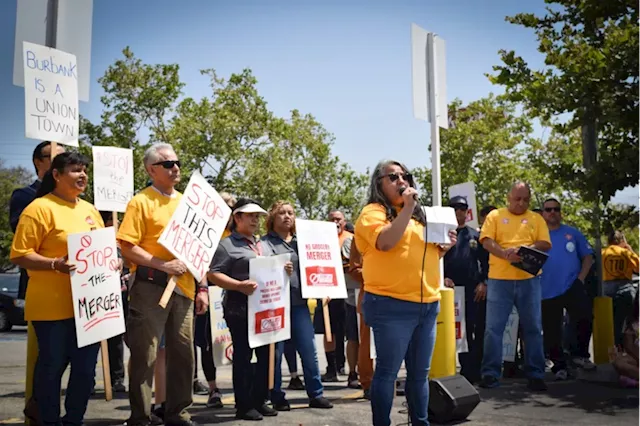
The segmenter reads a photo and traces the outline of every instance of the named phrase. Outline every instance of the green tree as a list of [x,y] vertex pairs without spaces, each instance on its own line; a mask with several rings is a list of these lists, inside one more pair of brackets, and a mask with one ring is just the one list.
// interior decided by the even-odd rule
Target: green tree
[[[550,6],[542,18],[526,12],[505,19],[509,22],[534,30],[539,44],[538,49],[545,57],[545,69],[533,71],[525,60],[513,51],[500,50],[502,65],[494,67],[496,74],[490,77],[491,81],[505,86],[507,96],[513,101],[522,102],[527,112],[548,122],[554,121],[555,130],[567,135],[587,124],[595,121],[597,125],[599,159],[592,174],[570,162],[565,167],[569,174],[562,176],[563,180],[575,180],[586,182],[584,197],[594,200],[600,196],[604,204],[619,190],[638,183],[638,73],[639,59],[638,2],[626,0],[544,0]],[[567,112],[569,116],[567,121],[557,121],[558,117]]]
[[0,273],[13,268],[9,259],[12,241],[14,235],[11,229],[9,219],[9,208],[11,196],[14,190],[27,185],[31,183],[33,179],[33,173],[22,167],[5,167],[4,160],[0,159],[0,209],[5,213],[0,216]]

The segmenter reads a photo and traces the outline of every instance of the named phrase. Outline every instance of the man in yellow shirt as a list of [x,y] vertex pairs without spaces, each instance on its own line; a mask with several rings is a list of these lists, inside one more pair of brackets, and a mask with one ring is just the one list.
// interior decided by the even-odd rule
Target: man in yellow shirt
[[530,186],[522,182],[515,182],[508,195],[508,208],[502,208],[492,211],[486,218],[481,231],[480,242],[490,254],[487,288],[487,299],[486,328],[484,342],[484,352],[481,372],[482,376],[481,387],[492,388],[499,386],[499,380],[501,373],[503,346],[503,336],[508,318],[514,305],[518,310],[525,348],[525,363],[528,374],[528,386],[531,390],[542,391],[547,390],[543,380],[545,369],[545,360],[543,346],[541,316],[541,288],[539,275],[534,276],[512,265],[521,260],[517,253],[520,247],[526,246],[547,252],[551,247],[548,227],[540,215],[528,210],[531,195]]
[[637,290],[632,284],[633,273],[638,273],[640,261],[638,256],[628,244],[623,233],[619,231],[613,231],[608,238],[608,247],[602,250],[602,264],[604,295],[613,298],[614,322],[614,329],[615,343],[622,346],[623,340],[623,328],[625,318],[633,312],[633,305]]
[[[164,420],[166,424],[189,426],[193,423],[185,409],[192,404],[192,393],[194,362],[193,330],[194,298],[198,315],[206,312],[208,301],[208,287],[205,277],[197,287],[185,264],[177,259],[157,241],[179,204],[182,195],[173,188],[180,180],[180,162],[170,144],[154,144],[146,151],[143,159],[145,168],[153,184],[141,191],[129,203],[122,223],[117,235],[124,257],[134,264],[135,280],[130,289],[129,314],[127,322],[127,338],[131,354],[129,399],[132,412],[127,424],[131,426],[145,426],[150,423],[152,387],[156,354],[160,338],[164,334],[166,341],[167,370],[166,374],[167,390]],[[177,277],[176,287],[166,307],[162,308],[158,303],[171,276]]]

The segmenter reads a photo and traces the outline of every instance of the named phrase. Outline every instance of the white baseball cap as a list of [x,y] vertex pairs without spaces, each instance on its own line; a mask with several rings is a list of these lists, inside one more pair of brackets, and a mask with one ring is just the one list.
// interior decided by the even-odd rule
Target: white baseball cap
[[263,208],[258,205],[254,203],[249,203],[237,208],[233,212],[233,214],[240,213],[258,213],[263,215],[267,215],[268,214]]

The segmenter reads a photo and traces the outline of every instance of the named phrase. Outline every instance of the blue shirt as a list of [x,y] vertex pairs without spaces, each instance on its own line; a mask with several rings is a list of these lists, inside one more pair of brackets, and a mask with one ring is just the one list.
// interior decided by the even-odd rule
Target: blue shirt
[[550,235],[552,247],[548,253],[549,257],[543,267],[541,279],[542,300],[550,299],[561,295],[568,291],[571,286],[578,276],[582,265],[582,260],[585,256],[593,254],[593,250],[582,233],[575,228],[565,225],[561,225],[557,230],[550,230]]

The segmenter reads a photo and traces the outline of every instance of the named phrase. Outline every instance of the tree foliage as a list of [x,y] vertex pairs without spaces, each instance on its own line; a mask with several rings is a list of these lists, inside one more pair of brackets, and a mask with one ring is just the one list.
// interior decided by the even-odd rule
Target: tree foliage
[[14,190],[30,184],[33,180],[33,173],[22,167],[6,167],[3,160],[0,159],[0,209],[4,214],[0,215],[0,272],[3,272],[13,267],[9,260],[11,245],[13,238],[13,233],[11,230],[9,219],[9,208],[11,196]]
[[[605,204],[618,190],[638,184],[638,73],[639,59],[638,2],[626,0],[544,0],[549,5],[546,15],[541,17],[527,13],[505,18],[508,22],[534,30],[539,44],[538,49],[545,57],[545,69],[533,71],[525,60],[513,51],[500,50],[502,64],[493,68],[497,74],[490,76],[491,81],[505,86],[507,95],[512,101],[521,102],[529,113],[547,122],[553,122],[556,132],[569,136],[583,125],[595,121],[597,126],[599,160],[591,174],[569,159],[557,170],[564,172],[563,179],[584,182],[582,190],[585,198],[597,200],[598,192]],[[557,119],[566,112],[570,117],[566,123]]]

